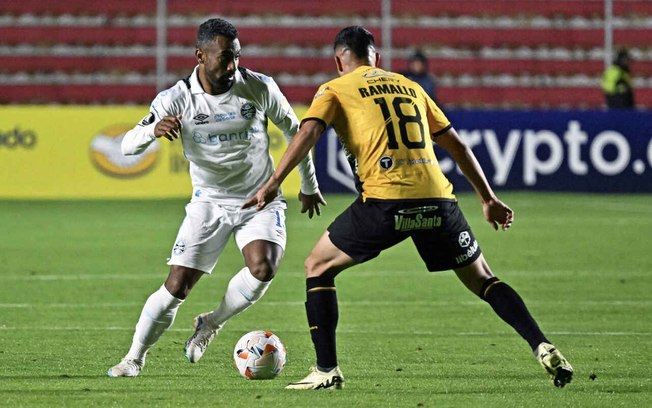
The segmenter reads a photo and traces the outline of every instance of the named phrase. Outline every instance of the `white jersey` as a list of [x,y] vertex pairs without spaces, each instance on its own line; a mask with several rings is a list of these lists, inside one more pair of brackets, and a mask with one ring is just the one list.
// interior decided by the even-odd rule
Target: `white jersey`
[[[299,122],[287,100],[271,77],[242,68],[236,70],[234,83],[230,90],[222,94],[212,95],[205,93],[198,79],[198,66],[189,77],[180,81],[172,87],[158,94],[151,105],[150,112],[138,125],[124,135],[121,152],[126,155],[140,154],[155,140],[154,131],[155,124],[165,116],[181,115],[181,137],[185,157],[189,160],[193,195],[192,200],[214,200],[222,204],[241,205],[264,185],[274,171],[274,162],[269,152],[268,117],[282,131],[289,143],[298,130]],[[301,190],[304,194],[314,194],[319,190],[310,153],[300,164]]]

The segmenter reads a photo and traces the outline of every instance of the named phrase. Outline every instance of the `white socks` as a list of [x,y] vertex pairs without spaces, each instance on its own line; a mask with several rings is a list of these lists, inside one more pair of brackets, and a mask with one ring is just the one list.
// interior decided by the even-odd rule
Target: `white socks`
[[136,359],[144,361],[147,352],[156,342],[165,330],[171,326],[174,321],[177,311],[183,300],[177,298],[171,295],[163,284],[156,292],[149,296],[144,306],[137,324],[133,338],[132,345],[125,358]]
[[227,320],[232,317],[243,311],[252,305],[264,295],[272,281],[263,282],[255,278],[251,273],[249,268],[245,267],[238,272],[230,281],[225,294],[219,307],[206,316],[206,320],[210,327],[220,329]]
[[[183,300],[176,298],[169,293],[163,284],[156,292],[149,296],[143,308],[135,330],[131,347],[126,356],[129,359],[136,359],[144,361],[147,352],[157,341],[164,331],[173,324],[177,311]],[[225,294],[219,307],[205,317],[209,326],[218,329],[230,318],[245,310],[262,297],[270,285],[272,281],[264,282],[260,281],[253,276],[246,266],[238,272],[230,281]]]

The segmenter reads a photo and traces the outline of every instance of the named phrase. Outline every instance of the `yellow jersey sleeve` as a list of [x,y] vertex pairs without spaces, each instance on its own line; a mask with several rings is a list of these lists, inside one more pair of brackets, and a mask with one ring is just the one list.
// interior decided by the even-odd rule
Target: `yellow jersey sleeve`
[[309,119],[315,119],[323,122],[326,127],[335,120],[339,106],[336,93],[326,84],[321,86],[315,95],[311,104],[302,121],[302,122]]
[[427,118],[431,136],[435,136],[440,134],[451,128],[451,125],[449,121],[441,110],[431,98],[423,91],[423,96],[425,99],[427,107],[426,111],[427,115]]

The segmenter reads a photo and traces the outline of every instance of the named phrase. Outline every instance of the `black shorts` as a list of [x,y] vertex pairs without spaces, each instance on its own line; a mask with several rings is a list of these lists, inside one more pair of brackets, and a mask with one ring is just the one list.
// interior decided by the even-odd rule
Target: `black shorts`
[[478,258],[481,252],[477,242],[467,222],[456,201],[448,199],[389,200],[368,199],[364,203],[360,197],[335,219],[328,228],[330,240],[339,249],[359,263],[365,262],[379,255],[382,250],[389,248],[410,237],[429,271],[439,271],[459,268],[470,264]]

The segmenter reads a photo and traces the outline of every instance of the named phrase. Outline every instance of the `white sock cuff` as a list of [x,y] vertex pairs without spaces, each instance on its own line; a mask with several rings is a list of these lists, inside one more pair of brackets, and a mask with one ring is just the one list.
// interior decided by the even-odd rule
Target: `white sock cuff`
[[253,287],[262,286],[269,286],[269,285],[273,279],[269,281],[262,281],[258,279],[254,276],[253,275],[248,267],[243,267],[239,272],[243,277],[248,284]]
[[252,275],[248,267],[244,267],[233,276],[230,280],[223,298],[218,308],[207,316],[207,320],[210,326],[217,329],[221,328],[227,320],[248,308],[262,297],[270,285],[272,281],[264,282],[259,280]]
[[271,284],[272,280],[268,281],[262,281],[253,276],[248,267],[244,267],[244,268],[240,270],[238,274],[241,278],[243,282],[246,286],[256,298],[260,298],[266,291]]
[[167,305],[173,307],[177,307],[183,303],[185,299],[180,299],[173,296],[167,289],[164,284],[153,294],[161,304]]

